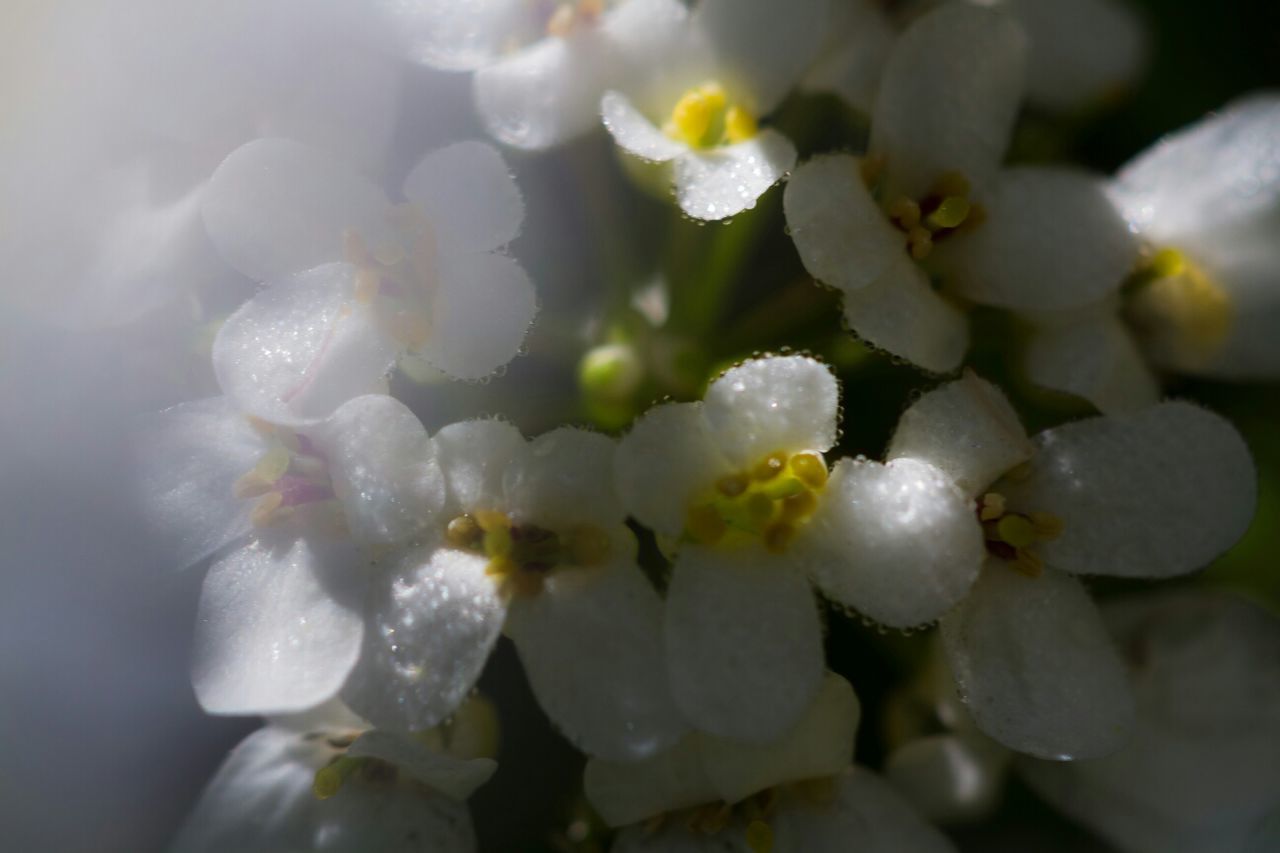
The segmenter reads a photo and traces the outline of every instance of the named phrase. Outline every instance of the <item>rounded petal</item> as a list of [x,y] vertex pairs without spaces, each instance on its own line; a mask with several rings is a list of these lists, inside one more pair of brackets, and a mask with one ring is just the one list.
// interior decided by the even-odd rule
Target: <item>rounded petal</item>
[[642,114],[627,96],[615,91],[607,91],[601,99],[601,111],[604,124],[618,145],[630,154],[650,162],[668,162],[690,151],[688,146],[668,137]]
[[695,734],[686,737],[672,747],[643,760],[623,762],[593,758],[588,761],[584,775],[584,788],[587,799],[608,825],[616,827],[636,823],[665,812],[701,805],[715,801],[718,795],[705,771],[701,748],[701,738]]
[[839,403],[839,390],[834,374],[825,364],[807,356],[771,356],[747,361],[726,371],[710,384],[705,396],[703,412],[717,444],[730,463],[742,467],[750,466],[772,452],[826,451],[835,444]]
[[1117,291],[1138,260],[1138,244],[1105,194],[1102,178],[1081,171],[1057,167],[1016,167],[1001,172],[982,201],[986,219],[971,231],[940,242],[935,253],[949,285],[974,302],[1021,311],[1062,311],[1094,303]]
[[420,160],[406,178],[403,187],[404,195],[426,215],[438,246],[446,254],[490,251],[506,245],[518,235],[524,216],[524,203],[517,185],[500,153],[486,142],[464,141],[431,152]]
[[513,258],[497,254],[482,253],[442,257],[432,305],[432,331],[420,354],[439,369],[457,379],[476,380],[488,376],[511,361],[520,351],[537,310],[536,294],[528,275]]
[[831,12],[833,20],[823,54],[806,75],[800,85],[801,91],[833,93],[854,109],[866,115],[871,115],[883,71],[897,34],[892,21],[875,0],[846,0],[832,5]]
[[1253,516],[1256,502],[1256,473],[1248,449],[1234,427],[1223,418],[1186,402],[1167,402],[1133,415],[1088,419],[1043,432],[1034,438],[1038,449],[1029,476],[1002,482],[998,488],[1013,509],[1054,513],[1065,525],[1060,537],[1037,546],[1037,552],[1051,565],[1076,573],[1144,577],[1169,577],[1202,568],[1242,537]]
[[911,741],[891,753],[885,767],[886,778],[903,797],[927,820],[944,823],[981,821],[990,818],[999,806],[1003,795],[1011,756],[1008,750],[980,735],[959,736],[954,734],[932,735]]
[[926,463],[904,457],[885,464],[844,459],[837,464],[816,512],[795,543],[819,588],[827,595],[873,619],[893,627],[913,627],[937,619],[963,597],[974,582],[985,555],[980,525],[976,521],[969,499],[941,471]]
[[342,262],[319,267],[277,282],[258,293],[225,321],[215,339],[212,354],[214,370],[223,392],[245,411],[280,424],[304,423],[325,418],[349,398],[385,390],[385,377],[396,359],[397,344],[379,328],[372,309],[354,298],[355,268]]
[[437,725],[460,705],[475,684],[501,629],[506,609],[491,578],[486,574],[487,558],[452,549],[426,547],[405,555],[397,566],[375,578],[367,609],[363,646],[359,661],[343,689],[342,698],[352,709],[378,727],[398,731],[415,731]]
[[808,853],[841,853],[853,850],[863,853],[897,853],[904,850],[913,853],[954,853],[955,848],[945,836],[912,810],[893,788],[870,771],[859,767],[849,767],[837,780],[835,801],[821,804],[798,797],[779,810],[773,826],[775,849],[782,851],[804,851]]
[[460,802],[464,801],[491,777],[497,766],[495,760],[484,758],[461,760],[432,749],[416,738],[378,730],[363,732],[346,751],[349,756],[377,758],[392,764],[415,781],[425,784],[435,791]]
[[905,359],[923,369],[937,373],[951,372],[960,365],[969,344],[968,320],[964,312],[933,289],[926,274],[903,252],[881,277],[861,289],[843,294],[844,318],[850,330],[869,345]]
[[674,744],[687,728],[669,693],[662,637],[662,605],[656,593],[636,565],[624,562],[602,567],[564,570],[549,577],[541,594],[512,601],[505,631],[515,643],[536,698],[555,724],[575,746],[592,756],[623,761],[647,757]]
[[928,463],[946,474],[966,496],[975,497],[1006,472],[1029,459],[1034,451],[1016,412],[1000,389],[967,370],[961,379],[944,384],[918,398],[901,416],[886,455],[887,460],[908,458]]
[[763,128],[751,140],[705,151],[689,151],[674,160],[674,180],[677,200],[682,210],[690,216],[702,220],[722,220],[752,208],[759,198],[790,171],[796,163],[797,152],[790,140],[772,128]]
[[667,597],[666,624],[667,663],[676,702],[694,726],[711,734],[756,742],[772,740],[792,726],[809,705],[821,683],[824,670],[821,629],[816,603],[806,579],[779,559],[747,551],[719,552],[698,547],[685,547],[675,562]]
[[512,43],[520,44],[542,35],[538,25],[545,28],[546,20],[539,22],[533,8],[523,0],[375,0],[371,10],[387,33],[402,49],[402,55],[414,62],[448,71],[467,71],[482,67],[503,54]]
[[957,171],[981,189],[993,178],[1008,144],[1023,92],[1027,46],[1025,35],[1011,16],[969,3],[948,3],[916,20],[898,40],[886,66],[871,125],[870,151],[885,156],[892,193],[922,199],[943,174]]
[[784,191],[784,209],[788,228],[807,272],[822,283],[846,293],[868,287],[900,264],[907,251],[905,235],[891,224],[869,191],[861,175],[861,160],[847,154],[828,154],[813,158],[796,169]]
[[304,539],[289,541],[257,540],[215,562],[206,577],[199,605],[192,674],[197,699],[207,712],[225,714],[270,714],[303,711],[336,696],[359,654],[362,622],[359,606],[367,582],[360,557],[350,548],[317,545]]
[[702,403],[669,403],[653,407],[636,421],[619,443],[615,457],[615,482],[623,505],[635,518],[661,535],[674,538],[683,533],[688,505],[699,493],[711,487],[719,477],[732,471],[719,449],[704,415]]
[[526,453],[525,440],[516,427],[500,419],[479,419],[447,425],[436,434],[435,441],[439,462],[447,480],[449,492],[448,514],[470,512],[476,509],[504,510],[507,505],[503,483],[511,466]]
[[428,524],[437,523],[446,497],[445,481],[436,458],[434,446],[416,416],[403,403],[384,395],[366,395],[344,403],[312,436],[326,455],[334,491],[343,505],[347,523],[355,540],[366,543],[389,544],[406,540]]
[[1160,398],[1159,384],[1127,328],[1112,308],[1105,307],[1065,322],[1045,323],[1037,326],[1029,342],[1024,364],[1029,379],[1040,386],[1081,396],[1105,414],[1137,411],[1155,404]]
[[617,496],[612,475],[617,442],[602,434],[570,427],[562,427],[535,438],[503,476],[508,509],[517,520],[532,522],[554,529],[588,521],[607,527],[619,526],[624,522],[626,513]]
[[314,834],[313,848],[336,853],[400,853],[407,850],[446,851],[450,853],[475,853],[476,841],[470,815],[465,805],[445,796],[437,796],[416,786],[398,785],[388,791],[377,786],[347,785],[333,798],[320,804],[320,818]]
[[945,654],[961,695],[978,727],[989,736],[1012,749],[1040,757],[1060,760],[1094,758],[1116,751],[1129,739],[1134,727],[1134,703],[1125,668],[1103,626],[1100,613],[1078,580],[1050,569],[1034,579],[1020,574],[1003,562],[992,560],[963,604],[941,620],[941,633]]
[[343,235],[348,229],[372,232],[378,229],[389,203],[380,189],[319,150],[286,139],[258,139],[233,151],[215,171],[203,195],[202,212],[209,236],[227,262],[252,280],[263,282],[343,259]]
[[153,530],[148,531],[166,559],[172,560],[175,568],[185,568],[201,560],[250,531],[251,502],[236,499],[232,491],[237,480],[254,467],[265,450],[263,439],[224,397],[188,402],[149,416],[140,423],[134,444],[142,506]]

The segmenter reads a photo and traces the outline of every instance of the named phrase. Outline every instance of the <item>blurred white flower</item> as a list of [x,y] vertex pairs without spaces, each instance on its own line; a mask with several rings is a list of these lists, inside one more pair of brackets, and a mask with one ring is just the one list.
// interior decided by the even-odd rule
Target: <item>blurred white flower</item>
[[781,6],[768,0],[701,0],[678,34],[676,42],[643,79],[620,91],[608,91],[600,102],[605,125],[623,150],[646,161],[671,165],[677,203],[688,216],[705,220],[723,220],[754,206],[758,198],[793,168],[797,154],[792,142],[772,128],[758,126],[794,87],[820,48],[827,15],[827,0],[798,0]]
[[[1106,197],[1102,181],[1082,172],[1058,168],[999,168],[1021,99],[1027,39],[1010,17],[966,3],[951,3],[918,19],[898,40],[887,63],[873,116],[868,156],[824,155],[801,165],[787,185],[784,200],[788,226],[807,270],[818,280],[842,292],[846,323],[862,339],[931,371],[946,372],[958,367],[970,343],[965,305],[976,302],[1026,314],[1068,311],[1096,303],[1116,291],[1132,266],[1138,249]],[[1154,402],[1154,384],[1145,393]]]
[[500,155],[485,143],[463,141],[424,156],[402,185],[407,203],[392,206],[381,189],[317,150],[283,139],[261,139],[239,148],[216,170],[203,199],[203,216],[211,238],[227,261],[250,278],[270,284],[226,321],[213,344],[214,367],[224,391],[248,412],[283,424],[322,418],[350,397],[376,390],[400,353],[410,352],[455,378],[479,380],[514,358],[537,309],[533,287],[519,263],[499,251],[520,231],[524,210],[520,194]]
[[1046,758],[1085,758],[1116,751],[1132,732],[1133,703],[1122,664],[1105,632],[1095,606],[1074,574],[1167,578],[1202,568],[1240,538],[1252,518],[1257,495],[1251,454],[1234,428],[1220,417],[1184,402],[1161,403],[1136,415],[1092,418],[1044,431],[1029,442],[1009,404],[995,387],[970,374],[923,396],[904,413],[887,453],[889,460],[920,459],[945,472],[967,496],[978,498],[977,517],[986,540],[987,562],[967,598],[940,621],[944,650],[962,696],[981,731],[1013,749]]
[[842,0],[831,4],[831,18],[821,53],[800,84],[801,91],[829,92],[838,96],[848,105],[869,116],[872,112],[882,73],[897,34],[894,23],[879,0]]

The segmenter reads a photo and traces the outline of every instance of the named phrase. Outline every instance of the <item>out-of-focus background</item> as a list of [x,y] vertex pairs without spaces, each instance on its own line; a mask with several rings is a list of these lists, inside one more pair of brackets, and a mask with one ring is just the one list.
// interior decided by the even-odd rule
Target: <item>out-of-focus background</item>
[[[196,705],[186,672],[202,568],[176,573],[152,547],[139,513],[131,473],[131,425],[139,414],[213,392],[201,348],[180,307],[103,329],[21,309],[33,301],[75,297],[31,292],[37,285],[0,268],[0,850],[132,853],[162,849],[225,753],[256,722],[205,716]],[[780,287],[806,287],[802,269],[782,231],[779,191],[730,225],[699,228],[628,188],[606,141],[594,138],[541,157],[510,155],[528,203],[528,225],[512,248],[538,286],[543,308],[528,356],[488,385],[418,388],[401,380],[396,387],[433,427],[451,419],[501,411],[533,433],[572,413],[582,416],[572,380],[575,354],[563,341],[591,340],[587,318],[617,276],[680,275],[677,246],[696,252],[737,229],[755,242],[737,261],[748,276],[731,307],[732,329],[748,331],[761,296]],[[1135,0],[1151,27],[1154,56],[1146,82],[1112,113],[1044,134],[1032,116],[1014,150],[1027,159],[1064,154],[1109,171],[1162,135],[1251,90],[1280,85],[1280,7],[1254,0]],[[580,765],[531,702],[509,649],[504,649],[483,682],[503,709],[506,754],[516,758],[472,803],[484,850],[529,850],[568,821],[571,804],[554,798],[571,787]],[[93,57],[74,48],[52,50],[43,3],[7,0],[0,16],[0,164],[5,170],[41,174],[41,151],[21,145],[24,127],[61,98],[92,100]],[[1257,457],[1263,483],[1258,519],[1245,541],[1195,582],[1233,585],[1280,606],[1280,387],[1182,382],[1169,389],[1217,408],[1241,428]],[[467,78],[405,68],[401,129],[390,172],[397,181],[420,154],[446,141],[483,136],[470,113]],[[846,384],[846,451],[878,454],[909,395],[928,383],[907,367],[855,352],[839,361]],[[1085,832],[1070,827],[1024,790],[1014,788],[996,826],[961,836],[975,850],[1010,849],[1046,849],[1045,828],[1063,849],[1100,849]],[[833,665],[850,676],[872,718],[896,676],[884,639],[856,624],[837,623],[829,637]],[[11,253],[29,196],[0,196],[0,239]],[[1032,427],[1066,416],[1063,409],[1015,385],[1015,397]],[[782,344],[744,334],[715,342],[708,359],[731,360],[743,346]],[[859,758],[875,766],[884,754],[873,722],[860,735]],[[802,331],[816,350],[831,344],[835,316]],[[1014,383],[995,352],[977,353],[979,369]],[[622,206],[608,214],[621,248],[599,237],[600,205]],[[76,212],[75,188],[55,181],[59,195],[45,201]],[[124,29],[145,27],[124,1],[115,7]],[[228,309],[250,289],[232,280],[222,296]],[[28,245],[32,252],[57,252],[56,238]],[[823,104],[808,101],[787,108],[812,116]],[[77,45],[113,36],[90,28]],[[112,111],[95,114],[106,138]],[[61,3],[63,12],[98,3]]]

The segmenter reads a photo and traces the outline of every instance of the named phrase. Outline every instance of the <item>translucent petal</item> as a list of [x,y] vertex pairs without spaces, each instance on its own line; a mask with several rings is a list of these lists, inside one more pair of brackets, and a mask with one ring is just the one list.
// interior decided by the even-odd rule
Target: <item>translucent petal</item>
[[174,568],[185,568],[205,558],[249,531],[251,503],[235,499],[232,490],[237,479],[254,467],[265,449],[263,439],[225,398],[219,397],[182,404],[145,418],[139,425],[134,444],[143,509],[153,530],[148,532]]
[[446,853],[475,853],[476,843],[470,815],[465,805],[447,797],[435,795],[416,786],[398,785],[388,792],[377,785],[344,785],[336,796],[320,804],[312,848],[339,853],[371,853],[376,850],[391,853],[415,850],[442,851]]
[[835,444],[839,401],[839,388],[831,369],[815,359],[804,356],[776,356],[749,360],[728,370],[711,383],[705,395],[703,413],[722,452],[733,465],[747,468],[772,452],[826,451]]
[[398,345],[382,332],[370,307],[354,298],[355,269],[346,263],[324,265],[279,281],[259,292],[224,322],[212,346],[213,367],[223,392],[245,411],[279,424],[302,423],[323,419],[350,398],[386,390],[385,376],[395,361]]
[[1134,727],[1134,703],[1124,666],[1105,630],[1093,601],[1078,580],[1048,568],[1037,578],[1025,577],[1003,562],[992,559],[963,605],[941,620],[941,634],[945,652],[959,692],[981,731],[1014,750],[1045,758],[1062,759],[1095,758],[1116,751],[1130,738]]
[[674,744],[687,728],[669,693],[662,635],[662,605],[656,593],[633,562],[617,562],[603,567],[565,570],[551,576],[541,594],[513,599],[505,630],[515,643],[536,698],[552,720],[575,746],[592,756],[623,761],[647,757]]
[[203,195],[202,212],[210,238],[229,264],[255,281],[263,282],[343,259],[343,233],[349,229],[370,233],[378,230],[389,203],[380,189],[319,150],[286,139],[258,139],[233,151],[215,171]]
[[206,577],[200,601],[191,675],[198,700],[206,712],[226,714],[269,714],[302,711],[335,696],[359,655],[362,620],[359,605],[367,582],[360,558],[349,548],[316,544],[303,539],[289,540],[257,540],[215,562]]
[[757,200],[794,167],[797,155],[794,145],[787,138],[771,128],[765,128],[749,141],[704,151],[689,151],[674,161],[674,178],[677,200],[682,210],[695,219],[718,220],[727,218],[754,207]]
[[526,452],[524,438],[513,425],[498,419],[479,419],[451,424],[442,428],[436,435],[435,440],[439,462],[447,480],[449,492],[447,516],[479,509],[504,510],[507,504],[502,482],[510,466]]
[[967,497],[976,497],[1003,474],[1031,457],[1034,451],[1016,412],[1000,389],[967,370],[962,378],[942,385],[916,399],[900,418],[886,455],[888,461],[904,457],[928,463],[946,474]]
[[1065,525],[1060,537],[1036,547],[1039,554],[1052,565],[1076,573],[1144,577],[1169,577],[1202,568],[1240,539],[1252,519],[1256,502],[1256,473],[1248,449],[1234,427],[1223,418],[1186,402],[1167,402],[1132,415],[1088,419],[1043,432],[1034,438],[1038,449],[1028,477],[1008,480],[997,487],[1013,509],[1053,513]]
[[871,125],[870,152],[886,156],[891,193],[922,199],[943,174],[959,171],[978,189],[988,184],[1000,164],[1009,141],[1023,91],[1027,47],[1025,35],[1010,16],[968,3],[949,3],[917,19],[899,39],[886,65]]
[[906,628],[935,620],[961,599],[972,586],[985,555],[981,530],[968,499],[943,472],[926,463],[902,457],[885,464],[844,459],[837,464],[816,512],[794,546],[823,593],[888,626]]
[[524,204],[518,187],[505,161],[496,149],[484,142],[464,141],[431,152],[420,160],[406,178],[403,187],[404,196],[425,214],[441,252],[446,254],[488,251],[502,247],[518,235],[524,216]]
[[707,772],[719,795],[718,799],[727,803],[736,803],[757,792],[779,785],[838,775],[851,761],[861,708],[849,682],[829,672],[809,707],[795,724],[777,740],[766,744],[753,744],[705,735],[701,736],[701,750]]
[[968,320],[962,310],[933,290],[925,273],[904,252],[880,278],[863,288],[843,295],[844,316],[850,330],[869,345],[904,359],[926,370],[937,373],[950,372],[960,365],[969,344]]
[[519,352],[537,310],[536,295],[528,275],[515,260],[502,254],[448,255],[440,259],[440,272],[432,305],[431,332],[420,354],[439,369],[457,379],[474,380],[486,377],[511,361]]
[[515,518],[555,529],[591,521],[603,527],[622,525],[626,515],[615,490],[612,476],[616,442],[603,434],[570,427],[562,427],[535,438],[504,475],[504,489],[509,510]]
[[1073,318],[1068,322],[1038,325],[1029,341],[1024,363],[1028,378],[1033,382],[1044,387],[1077,395],[1090,402],[1106,415],[1140,410],[1156,403],[1160,397],[1160,386],[1128,330],[1114,310],[1108,306]]
[[487,558],[455,550],[428,546],[409,553],[373,581],[360,658],[341,695],[352,709],[378,727],[396,731],[419,730],[436,725],[455,710],[472,689],[501,630],[506,608],[492,579],[486,574]]
[[816,57],[826,31],[828,8],[827,0],[790,0],[784,7],[771,0],[703,0],[692,14],[692,24],[711,53],[725,85],[748,95],[747,108],[755,115],[767,115],[791,90]]
[[443,523],[439,516],[445,500],[446,486],[431,440],[413,412],[394,398],[382,395],[366,395],[344,403],[314,436],[327,458],[334,491],[342,503],[347,523],[353,536],[360,542],[386,544],[404,541],[426,525]]
[[989,819],[999,806],[1004,791],[1011,755],[1008,750],[980,735],[941,734],[928,736],[910,741],[890,754],[885,769],[886,780],[927,820],[946,823],[971,822]]
[[672,690],[678,704],[693,725],[711,734],[758,742],[771,740],[790,728],[808,707],[822,680],[824,667],[820,623],[814,598],[806,579],[780,559],[745,549],[723,552],[691,546],[684,548],[674,564],[667,596],[666,628],[667,658]]
[[461,760],[433,750],[416,738],[383,731],[373,730],[362,733],[347,750],[348,756],[377,758],[391,763],[413,780],[425,784],[435,791],[460,802],[465,800],[491,777],[497,766],[495,761],[485,758]]
[[819,155],[801,165],[788,181],[784,193],[784,207],[788,228],[807,271],[822,283],[847,293],[867,287],[900,265],[906,254],[906,237],[892,226],[863,181],[860,170],[862,161],[847,154]]
[[852,850],[862,853],[897,853],[904,850],[913,853],[950,853],[956,849],[945,836],[912,810],[890,786],[870,771],[859,767],[850,767],[838,778],[835,801],[828,804],[818,804],[799,798],[780,809],[773,823],[775,849],[781,851],[804,851],[808,853],[841,853]]
[[731,467],[718,448],[703,413],[703,403],[669,403],[653,407],[636,421],[619,442],[615,458],[616,486],[624,507],[638,520],[658,533],[673,538],[682,534],[690,501],[712,486],[719,477],[732,472]]
[[627,96],[615,91],[607,91],[601,99],[601,111],[604,124],[618,145],[630,154],[650,162],[668,162],[690,151],[688,146],[669,138],[636,108]]
[[1138,244],[1107,198],[1101,178],[1082,171],[1057,167],[1019,167],[1001,171],[982,202],[985,220],[970,232],[939,242],[935,250],[938,264],[946,270],[947,283],[969,299],[984,304],[1024,311],[1061,311],[1094,303],[1117,291],[1137,261]]
[[833,93],[849,106],[866,115],[871,115],[884,66],[892,49],[897,34],[892,22],[879,5],[871,0],[846,0],[831,5],[832,23],[823,53],[799,84],[802,91]]
[[639,822],[664,812],[700,805],[715,801],[718,795],[705,771],[701,750],[701,738],[697,735],[689,735],[672,747],[643,760],[623,762],[592,758],[587,762],[584,778],[585,794],[592,805],[608,825],[616,827]]
[[394,38],[404,56],[412,61],[443,70],[466,71],[482,67],[503,54],[512,43],[521,44],[542,36],[546,21],[539,22],[533,8],[523,0],[375,0],[372,10],[389,36]]

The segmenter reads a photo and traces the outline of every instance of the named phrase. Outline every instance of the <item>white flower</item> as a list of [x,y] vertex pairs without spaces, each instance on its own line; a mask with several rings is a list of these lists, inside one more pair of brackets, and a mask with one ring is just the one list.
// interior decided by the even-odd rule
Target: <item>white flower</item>
[[424,156],[402,185],[407,204],[392,205],[380,188],[317,151],[283,139],[261,139],[239,148],[217,169],[203,200],[203,216],[211,238],[228,262],[252,279],[271,283],[227,320],[213,345],[214,367],[224,391],[247,411],[281,424],[322,418],[350,397],[381,389],[384,376],[402,352],[414,353],[454,378],[478,380],[514,358],[536,310],[533,287],[517,262],[498,251],[517,235],[524,215],[521,197],[500,155],[487,144],[463,141]]
[[625,90],[607,92],[600,103],[605,124],[617,143],[627,152],[646,161],[671,164],[676,197],[681,209],[692,218],[721,220],[753,207],[757,199],[793,167],[797,154],[791,142],[775,130],[756,124],[774,110],[803,74],[820,46],[827,13],[827,0],[799,0],[782,5],[766,0],[702,0],[690,17],[671,56],[655,64],[646,80]]
[[889,787],[867,770],[849,765],[861,708],[849,684],[840,677],[830,673],[802,717],[776,740],[766,745],[742,743],[695,731],[670,749],[642,762],[625,763],[591,760],[586,767],[585,787],[588,798],[609,825],[626,827],[614,843],[613,851],[740,851],[744,853],[822,853],[840,851],[945,851],[953,849],[946,838],[920,819]]
[[[823,455],[836,440],[838,395],[835,378],[823,364],[804,356],[757,359],[730,370],[711,384],[702,403],[665,404],[648,411],[621,441],[617,459],[618,489],[631,515],[677,546],[666,606],[667,661],[676,700],[695,725],[717,735],[765,741],[785,730],[807,706],[823,675],[821,630],[810,578],[831,597],[895,626],[916,625],[936,618],[964,594],[983,557],[981,539],[963,495],[931,466],[909,461],[889,466],[844,460],[829,475]],[[881,578],[891,575],[910,579],[919,589],[900,596],[900,587]]]
[[282,851],[329,851],[349,853],[393,853],[410,850],[467,853],[475,850],[475,839],[465,802],[469,794],[487,780],[497,766],[491,759],[474,755],[454,730],[471,727],[470,713],[462,713],[451,727],[410,738],[369,730],[368,724],[334,702],[309,713],[275,719],[239,744],[217,772],[170,848],[173,853],[278,853]]
[[965,3],[951,3],[918,19],[897,41],[884,72],[872,120],[868,155],[861,159],[841,154],[820,156],[799,167],[785,189],[784,202],[788,225],[806,268],[816,279],[842,292],[846,323],[862,339],[931,371],[946,372],[959,366],[970,341],[964,306],[971,301],[1021,313],[1064,312],[1099,302],[1117,290],[1136,258],[1136,246],[1106,198],[1101,181],[1088,174],[1060,168],[999,168],[1020,101],[1026,52],[1026,38],[1011,17]]
[[884,66],[891,51],[897,32],[893,22],[876,0],[843,0],[831,4],[831,20],[821,54],[799,85],[803,91],[834,93],[850,106],[866,115],[871,114]]
[[1096,760],[1055,764],[1023,758],[1016,763],[1017,772],[1054,806],[1093,829],[1125,853],[1251,853],[1275,849],[1276,816],[1280,801],[1280,623],[1272,613],[1240,597],[1199,591],[1182,591],[1118,600],[1104,607],[1105,618],[1132,671],[1139,716],[1133,740],[1119,752]]
[[1166,578],[1200,569],[1233,544],[1248,526],[1255,506],[1255,472],[1248,450],[1232,425],[1215,415],[1184,402],[1162,403],[1135,415],[1092,418],[1047,430],[1028,442],[1012,409],[997,389],[970,374],[922,397],[903,415],[887,458],[924,460],[946,473],[966,495],[979,499],[975,524],[981,523],[989,558],[969,596],[940,622],[945,653],[961,694],[981,731],[1014,749],[1046,758],[1093,757],[1119,749],[1132,730],[1132,699],[1122,664],[1105,632],[1094,604],[1074,574]]

